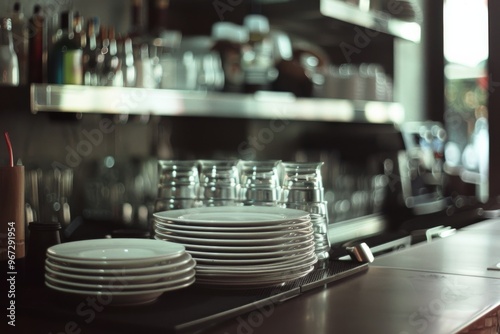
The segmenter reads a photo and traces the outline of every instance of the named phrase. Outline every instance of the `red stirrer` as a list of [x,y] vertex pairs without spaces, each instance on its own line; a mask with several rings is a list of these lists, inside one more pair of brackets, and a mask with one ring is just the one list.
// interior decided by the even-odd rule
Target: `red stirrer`
[[9,136],[8,132],[4,132],[4,135],[6,142],[9,155],[9,162],[11,167],[14,167],[14,163],[13,152],[12,145]]

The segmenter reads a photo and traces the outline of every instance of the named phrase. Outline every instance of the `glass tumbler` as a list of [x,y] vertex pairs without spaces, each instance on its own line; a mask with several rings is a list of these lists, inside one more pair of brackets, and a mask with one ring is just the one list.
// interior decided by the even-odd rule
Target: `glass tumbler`
[[164,211],[168,210],[189,208],[196,205],[197,194],[200,184],[198,169],[198,161],[192,160],[158,160],[158,192],[157,199],[155,203],[155,211]]
[[277,160],[259,161],[245,161],[241,160],[239,165],[240,173],[241,187],[239,201],[245,205],[258,205],[275,206],[279,200],[281,195],[281,188],[279,178],[279,170],[278,168],[281,161]]
[[314,231],[315,243],[315,250],[318,257],[321,260],[329,258],[329,252],[331,247],[328,235],[328,214],[327,203],[324,199],[324,191],[322,179],[321,168],[324,162],[284,162],[281,164],[282,172],[282,188],[281,204],[288,208],[301,210],[309,212]]
[[238,160],[200,160],[199,164],[200,168],[200,183],[198,197],[202,202],[204,206],[217,206],[234,205],[240,189],[240,181],[238,167],[237,169]]
[[322,179],[321,168],[324,162],[284,162],[281,164],[282,172],[282,193],[281,201],[290,203],[305,202],[322,202],[324,199],[324,191]]

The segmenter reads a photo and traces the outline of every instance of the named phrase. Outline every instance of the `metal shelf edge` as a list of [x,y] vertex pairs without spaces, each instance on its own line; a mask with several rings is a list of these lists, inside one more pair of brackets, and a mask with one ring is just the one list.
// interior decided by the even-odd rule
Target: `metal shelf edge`
[[321,0],[320,5],[320,11],[322,15],[348,23],[354,24],[363,27],[388,34],[417,43],[421,41],[421,28],[419,24],[415,22],[404,21],[399,19],[390,17],[390,15],[382,12],[364,11],[352,5],[336,0]]
[[116,114],[147,114],[165,116],[222,117],[229,118],[266,119],[286,119],[306,121],[339,122],[386,123],[401,123],[404,119],[404,110],[400,104],[392,102],[364,101],[354,101],[342,99],[307,98],[297,98],[293,95],[288,93],[268,92],[259,92],[255,94],[235,94],[211,92],[169,90],[163,89],[130,88],[116,87],[94,87],[70,85],[33,84],[31,88],[31,113],[46,112],[66,112]]

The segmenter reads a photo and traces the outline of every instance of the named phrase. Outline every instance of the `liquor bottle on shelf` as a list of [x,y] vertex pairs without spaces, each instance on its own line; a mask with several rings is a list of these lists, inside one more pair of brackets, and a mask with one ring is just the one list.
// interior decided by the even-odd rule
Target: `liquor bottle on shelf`
[[149,6],[148,11],[148,32],[153,36],[159,36],[163,31],[167,29],[167,21],[169,5],[169,0],[153,0],[148,2]]
[[96,16],[87,21],[86,35],[87,37],[86,44],[83,50],[82,60],[83,80],[83,84],[86,85],[95,86],[99,85],[99,76],[102,71],[103,64],[104,60],[104,55],[101,54],[98,44],[97,35],[98,37],[100,29],[99,24],[99,20]]
[[43,83],[45,79],[44,70],[46,63],[46,55],[44,51],[44,41],[46,37],[44,31],[45,23],[45,19],[42,13],[42,9],[40,5],[35,5],[33,14],[29,21],[28,59],[28,83]]
[[102,37],[102,45],[101,52],[104,56],[103,71],[100,80],[102,86],[123,86],[123,76],[121,70],[121,61],[118,56],[118,49],[114,26],[106,29],[104,27],[100,30],[103,32]]
[[147,88],[155,88],[155,86],[152,61],[149,55],[149,47],[147,43],[142,43],[139,47],[135,49],[135,65],[137,77],[136,78],[136,87]]
[[61,21],[60,28],[57,33],[49,61],[48,79],[49,83],[58,84],[82,84],[82,50],[78,42],[74,39],[73,20],[73,15],[71,11],[66,11],[61,13]]
[[274,63],[274,47],[272,39],[270,37],[270,28],[268,19],[261,15],[252,14],[248,15],[244,18],[244,26],[249,30],[249,42],[250,48],[244,52],[242,59],[242,64],[245,75],[245,92],[252,93],[258,90],[269,90],[273,81],[278,77],[278,73]]
[[135,87],[136,83],[136,71],[134,63],[133,44],[131,38],[127,36],[119,39],[118,46],[118,56],[121,62],[121,70],[123,77],[123,85],[126,87]]
[[87,36],[84,30],[83,31],[84,25],[84,19],[82,15],[78,12],[75,12],[75,14],[73,18],[73,30],[75,42],[78,44],[81,49],[85,48],[87,41]]
[[14,49],[11,28],[12,30],[12,23],[10,18],[2,18],[0,25],[0,84],[5,85],[10,85],[15,86],[19,85],[19,70],[18,59]]
[[18,58],[19,74],[19,80],[20,84],[27,84],[27,63],[28,41],[28,30],[25,18],[23,13],[21,10],[21,6],[20,2],[16,2],[13,7],[13,11],[10,16],[12,23],[12,32],[14,49]]
[[131,13],[131,27],[128,35],[131,39],[134,44],[140,44],[140,40],[144,37],[145,31],[145,15],[144,4],[145,0],[132,0]]

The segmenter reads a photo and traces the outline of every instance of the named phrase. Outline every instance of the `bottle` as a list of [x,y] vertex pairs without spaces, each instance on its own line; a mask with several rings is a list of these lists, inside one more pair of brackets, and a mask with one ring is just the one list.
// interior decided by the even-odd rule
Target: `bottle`
[[161,32],[167,29],[167,20],[168,16],[169,0],[153,0],[148,2],[149,6],[148,9],[148,31],[150,35],[155,36],[160,36]]
[[132,39],[129,37],[124,37],[126,38],[121,38],[118,44],[118,56],[121,61],[121,70],[123,77],[123,85],[126,87],[135,87],[136,81],[136,72],[134,64],[134,59]]
[[44,61],[46,56],[44,53],[44,29],[45,19],[42,13],[41,5],[35,5],[33,14],[29,21],[29,29],[28,52],[28,83],[40,83],[44,82]]
[[56,40],[52,48],[51,57],[49,60],[49,83],[58,84],[82,84],[82,50],[74,37],[73,24],[73,14],[69,11],[61,13],[61,23],[60,28],[56,34]]
[[100,79],[101,85],[106,86],[114,86],[123,87],[123,76],[121,72],[121,61],[118,57],[118,49],[114,26],[107,29],[100,29],[103,33],[102,38],[102,45],[101,52],[104,56],[103,70],[102,75]]
[[96,17],[94,17],[89,19],[87,23],[86,34],[86,44],[83,50],[82,58],[83,84],[86,85],[95,86],[99,85],[99,73],[102,72],[102,68],[104,60],[104,55],[101,54],[100,49],[98,45],[97,37],[99,33],[99,19]]
[[18,59],[14,49],[11,28],[12,30],[12,23],[10,18],[5,18],[1,20],[0,31],[0,84],[5,85],[11,85],[15,86],[19,85],[19,70]]
[[27,84],[27,63],[28,41],[28,31],[26,21],[23,14],[21,10],[21,5],[18,1],[14,5],[13,11],[11,14],[12,28],[12,32],[14,49],[18,58],[19,74],[19,84]]
[[145,30],[144,3],[145,0],[133,0],[131,10],[131,28],[128,35],[132,40],[134,44],[144,37]]
[[250,48],[244,52],[242,64],[245,74],[245,92],[252,93],[258,90],[269,90],[271,83],[278,77],[278,72],[274,65],[274,48],[272,40],[269,36],[270,32],[269,22],[267,18],[261,15],[252,14],[254,15],[247,15],[244,19],[244,26],[248,29],[249,35],[249,44]]
[[149,47],[147,43],[142,43],[135,51],[136,55],[135,56],[136,82],[136,87],[145,88],[155,88],[155,85],[153,71],[153,66],[152,61],[149,55]]
[[84,24],[84,20],[83,16],[81,16],[79,12],[76,12],[73,19],[73,28],[74,38],[76,42],[81,49],[85,48],[87,41],[87,36],[84,30],[83,31]]

